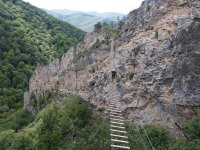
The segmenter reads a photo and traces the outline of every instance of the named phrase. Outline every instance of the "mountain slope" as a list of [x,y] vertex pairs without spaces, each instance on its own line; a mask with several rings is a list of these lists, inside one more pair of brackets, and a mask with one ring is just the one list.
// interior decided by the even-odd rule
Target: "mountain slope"
[[[38,67],[30,80],[29,91],[26,95],[25,100],[26,109],[35,114],[40,107],[36,107],[32,104],[41,103],[36,99],[31,99],[31,93],[35,93],[40,89],[40,94],[42,95],[53,88],[63,93],[76,93],[90,103],[95,106],[97,110],[108,112],[108,104],[110,103],[109,94],[113,89],[112,87],[111,70],[114,68],[117,74],[116,80],[115,80],[118,90],[116,95],[120,95],[122,109],[126,118],[139,124],[149,123],[160,124],[169,128],[171,132],[178,137],[182,137],[182,124],[193,117],[199,117],[200,95],[199,89],[200,85],[200,63],[199,59],[200,33],[200,15],[199,10],[200,2],[196,1],[183,3],[183,0],[145,0],[139,9],[134,10],[130,12],[124,22],[119,22],[118,27],[98,24],[94,32],[86,35],[83,44],[76,48],[77,53],[73,53],[73,49],[63,56],[61,60],[55,60],[55,62],[42,67]],[[110,45],[111,38],[115,39],[112,47],[116,48],[112,53]],[[66,66],[66,59],[69,61]],[[66,70],[72,70],[71,72]]]
[[107,13],[88,12],[77,11],[69,10],[48,10],[44,9],[48,14],[52,15],[57,18],[68,22],[78,28],[84,30],[82,31],[91,32],[94,30],[94,25],[98,22],[105,22],[109,23],[112,22],[116,22],[117,17],[119,17],[121,18],[125,16],[124,14],[116,13],[111,13],[113,12]]
[[35,66],[39,63],[44,65],[54,58],[58,58],[72,46],[77,44],[83,39],[84,33],[80,30],[65,22],[56,19],[45,12],[31,5],[20,0],[0,0],[0,112],[8,111],[13,108],[22,106],[23,96],[23,92],[26,88],[27,90],[28,80],[31,76]]

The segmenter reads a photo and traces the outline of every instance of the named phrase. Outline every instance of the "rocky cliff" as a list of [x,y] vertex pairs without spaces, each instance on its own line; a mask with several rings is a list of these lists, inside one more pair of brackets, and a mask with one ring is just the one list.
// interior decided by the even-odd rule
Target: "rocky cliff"
[[[37,98],[43,95],[48,91],[60,95],[73,93],[79,95],[100,111],[107,113],[107,108],[109,100],[109,92],[113,87],[113,81],[117,86],[117,91],[120,95],[123,112],[127,120],[133,122],[142,124],[151,123],[158,123],[166,126],[172,131],[176,131],[176,135],[180,135],[179,130],[179,126],[184,120],[188,119],[192,116],[200,114],[200,23],[200,1],[196,0],[145,0],[139,8],[129,13],[122,26],[115,31],[117,35],[111,44],[113,34],[105,28],[101,27],[101,29],[86,35],[84,42],[71,49],[59,60],[55,60],[46,66],[38,66],[29,82],[29,92],[26,92],[24,98],[25,107],[32,113],[36,113],[40,106],[40,102]],[[111,69],[115,69],[117,76],[115,80],[111,80]]]

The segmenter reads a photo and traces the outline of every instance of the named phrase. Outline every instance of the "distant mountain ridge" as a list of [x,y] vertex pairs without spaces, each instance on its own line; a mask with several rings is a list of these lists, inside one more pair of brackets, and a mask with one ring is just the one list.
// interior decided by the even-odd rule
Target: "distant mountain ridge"
[[47,13],[57,18],[67,22],[84,31],[88,32],[92,32],[94,28],[94,25],[98,22],[108,22],[106,23],[115,22],[117,18],[118,17],[122,18],[126,15],[124,14],[123,14],[112,12],[103,13],[93,12],[87,12],[71,10],[63,9],[58,9],[48,10],[44,9]]

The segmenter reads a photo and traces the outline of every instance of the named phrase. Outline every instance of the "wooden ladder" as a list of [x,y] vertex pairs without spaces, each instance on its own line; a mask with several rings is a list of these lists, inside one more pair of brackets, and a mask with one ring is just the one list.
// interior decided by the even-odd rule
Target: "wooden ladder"
[[110,127],[111,145],[111,149],[130,149],[128,138],[125,126],[124,125],[124,118],[122,114],[120,99],[120,96],[116,89],[115,91],[111,91],[113,92],[109,94],[109,99],[110,99],[108,108],[110,121]]

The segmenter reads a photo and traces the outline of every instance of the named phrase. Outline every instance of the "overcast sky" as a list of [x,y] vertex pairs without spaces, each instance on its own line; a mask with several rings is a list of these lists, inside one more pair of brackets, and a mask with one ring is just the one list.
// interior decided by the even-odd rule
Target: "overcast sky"
[[50,9],[66,9],[82,11],[88,11],[105,12],[117,12],[121,13],[126,14],[132,10],[138,8],[143,0],[23,0],[30,3],[32,3],[31,4],[41,8]]

